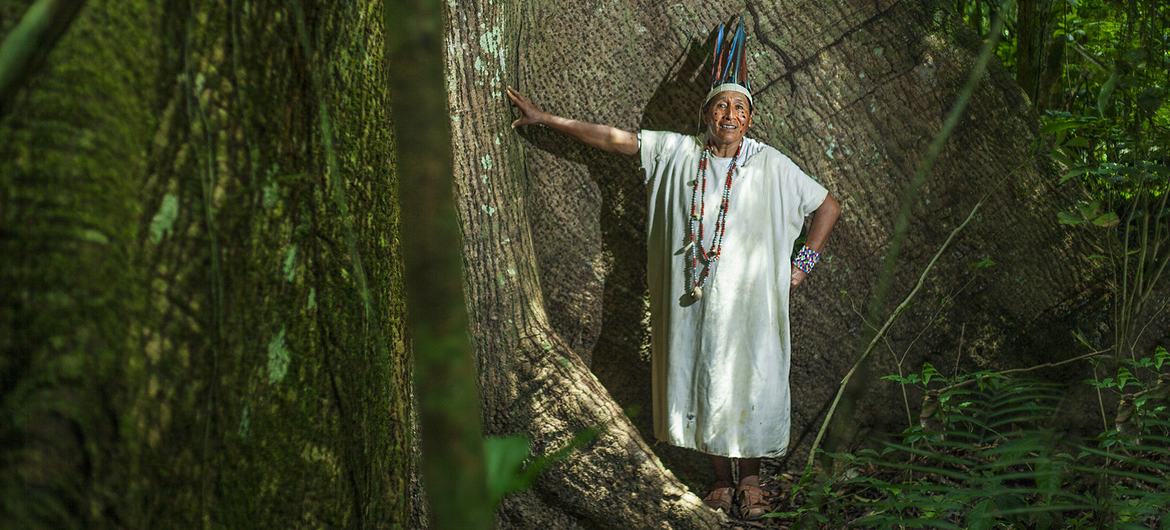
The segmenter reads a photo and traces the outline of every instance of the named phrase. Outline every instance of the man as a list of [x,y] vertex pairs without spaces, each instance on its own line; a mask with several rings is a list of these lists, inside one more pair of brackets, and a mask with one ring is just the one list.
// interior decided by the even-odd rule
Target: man
[[[629,155],[640,154],[648,190],[647,271],[651,309],[654,436],[665,442],[710,454],[716,479],[704,502],[730,514],[734,503],[742,519],[757,519],[769,510],[759,484],[760,456],[782,456],[787,450],[790,422],[788,293],[806,279],[839,215],[839,205],[826,190],[776,149],[745,136],[752,124],[753,102],[747,75],[743,21],[725,48],[721,24],[712,63],[712,86],[703,105],[704,137],[645,130],[636,133],[548,114],[509,86],[506,93],[521,115],[511,126],[545,125],[602,150]],[[792,251],[807,214],[816,212],[804,246],[792,260]],[[733,496],[731,458],[737,458],[739,480]]]

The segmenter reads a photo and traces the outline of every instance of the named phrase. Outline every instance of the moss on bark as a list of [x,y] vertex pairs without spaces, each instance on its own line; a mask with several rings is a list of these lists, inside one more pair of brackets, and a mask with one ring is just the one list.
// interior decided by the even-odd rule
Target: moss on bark
[[397,199],[379,2],[305,4],[303,30],[286,2],[93,2],[88,5],[0,126],[0,298],[3,463],[4,519],[20,526],[231,527],[376,527],[408,524],[408,356],[403,335]]

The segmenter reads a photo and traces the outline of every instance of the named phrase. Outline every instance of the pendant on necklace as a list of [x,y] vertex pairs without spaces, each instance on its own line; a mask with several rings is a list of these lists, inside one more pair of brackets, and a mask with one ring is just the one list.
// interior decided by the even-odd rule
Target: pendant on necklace
[[701,299],[702,295],[702,290],[700,286],[696,286],[691,289],[690,295],[693,300],[697,300]]

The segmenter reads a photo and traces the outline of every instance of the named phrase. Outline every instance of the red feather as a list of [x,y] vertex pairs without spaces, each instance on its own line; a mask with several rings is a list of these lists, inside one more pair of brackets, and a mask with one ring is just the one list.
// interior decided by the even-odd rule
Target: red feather
[[744,46],[740,53],[740,64],[737,72],[739,79],[739,84],[744,85],[746,81],[747,77],[746,56],[746,46]]
[[728,54],[728,49],[725,47],[719,59],[715,77],[714,78],[714,84],[720,84],[722,81],[723,70],[723,66],[726,62],[727,52]]

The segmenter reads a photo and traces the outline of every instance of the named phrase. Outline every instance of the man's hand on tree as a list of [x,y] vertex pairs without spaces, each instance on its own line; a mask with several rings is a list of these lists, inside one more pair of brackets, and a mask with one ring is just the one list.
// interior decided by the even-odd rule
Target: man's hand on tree
[[516,90],[508,86],[506,93],[510,101],[520,112],[521,116],[512,123],[512,128],[533,124],[543,125],[568,135],[587,145],[611,152],[633,155],[639,151],[638,138],[636,134],[606,125],[585,122],[566,118],[544,112]]
[[807,277],[807,273],[795,267],[792,267],[791,287],[794,288],[800,285]]
[[507,86],[507,95],[512,104],[520,111],[521,116],[512,123],[513,128],[526,125],[542,123],[545,113],[541,110],[527,98],[512,88]]

